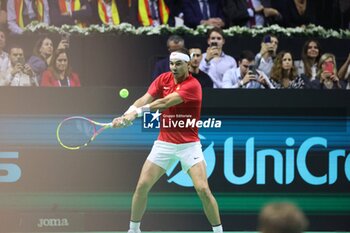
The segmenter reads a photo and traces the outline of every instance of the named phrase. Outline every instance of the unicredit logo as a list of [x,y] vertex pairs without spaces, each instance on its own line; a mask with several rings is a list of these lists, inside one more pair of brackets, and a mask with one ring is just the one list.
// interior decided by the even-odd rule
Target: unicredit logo
[[[338,179],[339,170],[344,170],[345,177],[350,183],[350,153],[343,149],[328,150],[328,143],[326,138],[320,137],[310,137],[303,141],[297,149],[293,149],[295,146],[295,139],[290,137],[285,140],[285,149],[279,150],[269,148],[258,150],[255,149],[255,137],[250,137],[245,144],[245,155],[244,174],[239,176],[235,174],[234,167],[235,160],[234,141],[233,137],[228,137],[224,143],[224,176],[227,181],[234,185],[243,185],[255,181],[257,185],[266,185],[266,162],[267,158],[272,158],[274,162],[273,180],[276,184],[283,185],[289,185],[294,181],[297,172],[305,184],[314,185],[333,185]],[[310,170],[311,165],[308,161],[308,156],[312,153],[318,153],[321,147],[323,155],[325,151],[328,155],[328,168],[323,170],[321,175],[315,175]],[[172,176],[174,168],[168,171],[167,175],[172,177],[167,181],[173,182],[181,186],[189,187],[193,187],[192,181],[188,175],[182,171]],[[204,149],[204,153],[207,164],[207,172],[208,178],[212,173],[215,166],[215,153],[212,142],[210,146]]]

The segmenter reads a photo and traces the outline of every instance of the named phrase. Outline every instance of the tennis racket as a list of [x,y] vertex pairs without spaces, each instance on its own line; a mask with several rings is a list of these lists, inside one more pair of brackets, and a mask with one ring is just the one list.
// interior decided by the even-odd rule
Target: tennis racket
[[65,119],[59,123],[56,133],[57,139],[60,145],[65,148],[71,150],[77,150],[88,145],[100,134],[105,130],[113,127],[112,122],[108,123],[103,123],[97,122],[85,117],[79,116],[73,116]]

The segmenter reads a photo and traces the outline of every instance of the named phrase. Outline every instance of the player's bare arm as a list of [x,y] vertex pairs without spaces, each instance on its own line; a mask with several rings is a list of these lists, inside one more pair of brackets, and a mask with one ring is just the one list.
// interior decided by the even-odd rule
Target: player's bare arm
[[147,93],[133,104],[133,106],[138,106],[139,111],[136,109],[123,115],[122,117],[114,118],[113,123],[114,127],[119,127],[122,125],[130,125],[131,122],[135,120],[140,113],[141,110],[141,114],[145,105],[150,104],[146,107],[148,112],[149,111],[157,111],[155,110],[163,111],[168,108],[178,104],[182,103],[183,101],[182,97],[176,92],[170,94],[163,98],[158,99],[150,103],[150,102],[147,101],[151,101],[154,99],[151,95]]

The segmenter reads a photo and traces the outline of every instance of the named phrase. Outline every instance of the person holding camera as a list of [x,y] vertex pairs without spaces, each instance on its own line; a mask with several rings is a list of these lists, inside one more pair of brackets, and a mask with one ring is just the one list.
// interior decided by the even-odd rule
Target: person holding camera
[[34,73],[29,65],[25,63],[24,54],[23,50],[21,47],[17,46],[12,46],[10,49],[10,55],[9,53],[10,62],[10,66],[7,71],[5,76],[4,79],[0,80],[0,86],[38,86],[38,82],[35,73]]
[[207,49],[206,53],[203,54],[203,58],[201,61],[199,68],[210,76],[214,84],[214,88],[221,88],[222,86],[223,76],[226,71],[232,68],[237,67],[237,63],[235,59],[231,56],[227,55],[223,52],[223,45],[225,44],[225,40],[223,36],[223,30],[215,27],[210,30],[209,29],[207,42],[209,46]]
[[254,56],[253,52],[248,50],[244,50],[240,55],[239,61],[239,65],[237,68],[233,68],[226,71],[223,77],[223,81],[222,88],[243,88],[252,89],[269,88],[273,88],[266,75],[262,71],[256,70],[255,65]]
[[311,82],[311,88],[316,89],[345,89],[345,84],[344,80],[339,80],[338,75],[336,64],[336,59],[334,55],[330,53],[326,53],[321,56],[321,57],[318,64],[318,69],[316,79]]
[[277,36],[273,35],[265,35],[262,40],[260,52],[255,56],[255,61],[257,69],[263,71],[269,78],[270,76],[271,69],[273,65],[273,61],[277,51],[279,42]]

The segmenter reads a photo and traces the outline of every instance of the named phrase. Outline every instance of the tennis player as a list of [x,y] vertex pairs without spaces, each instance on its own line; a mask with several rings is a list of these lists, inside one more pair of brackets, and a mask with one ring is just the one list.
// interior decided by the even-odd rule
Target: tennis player
[[[203,205],[204,211],[212,227],[214,233],[221,233],[223,232],[217,203],[209,188],[206,171],[206,164],[198,135],[198,127],[180,127],[177,125],[170,128],[161,126],[158,138],[154,143],[153,147],[144,164],[132,199],[130,227],[128,233],[140,233],[140,223],[146,208],[148,193],[152,187],[159,179],[178,159],[181,163],[182,169],[190,175],[197,193]],[[161,118],[173,122],[188,117],[197,121],[200,117],[202,98],[202,92],[200,84],[189,72],[189,67],[190,57],[186,49],[181,49],[170,54],[170,72],[163,73],[156,78],[150,86],[146,94],[136,100],[132,106],[120,117],[113,120],[114,127],[119,127],[126,122],[132,122],[135,118],[143,116],[143,112],[156,112],[158,109],[162,114]]]

